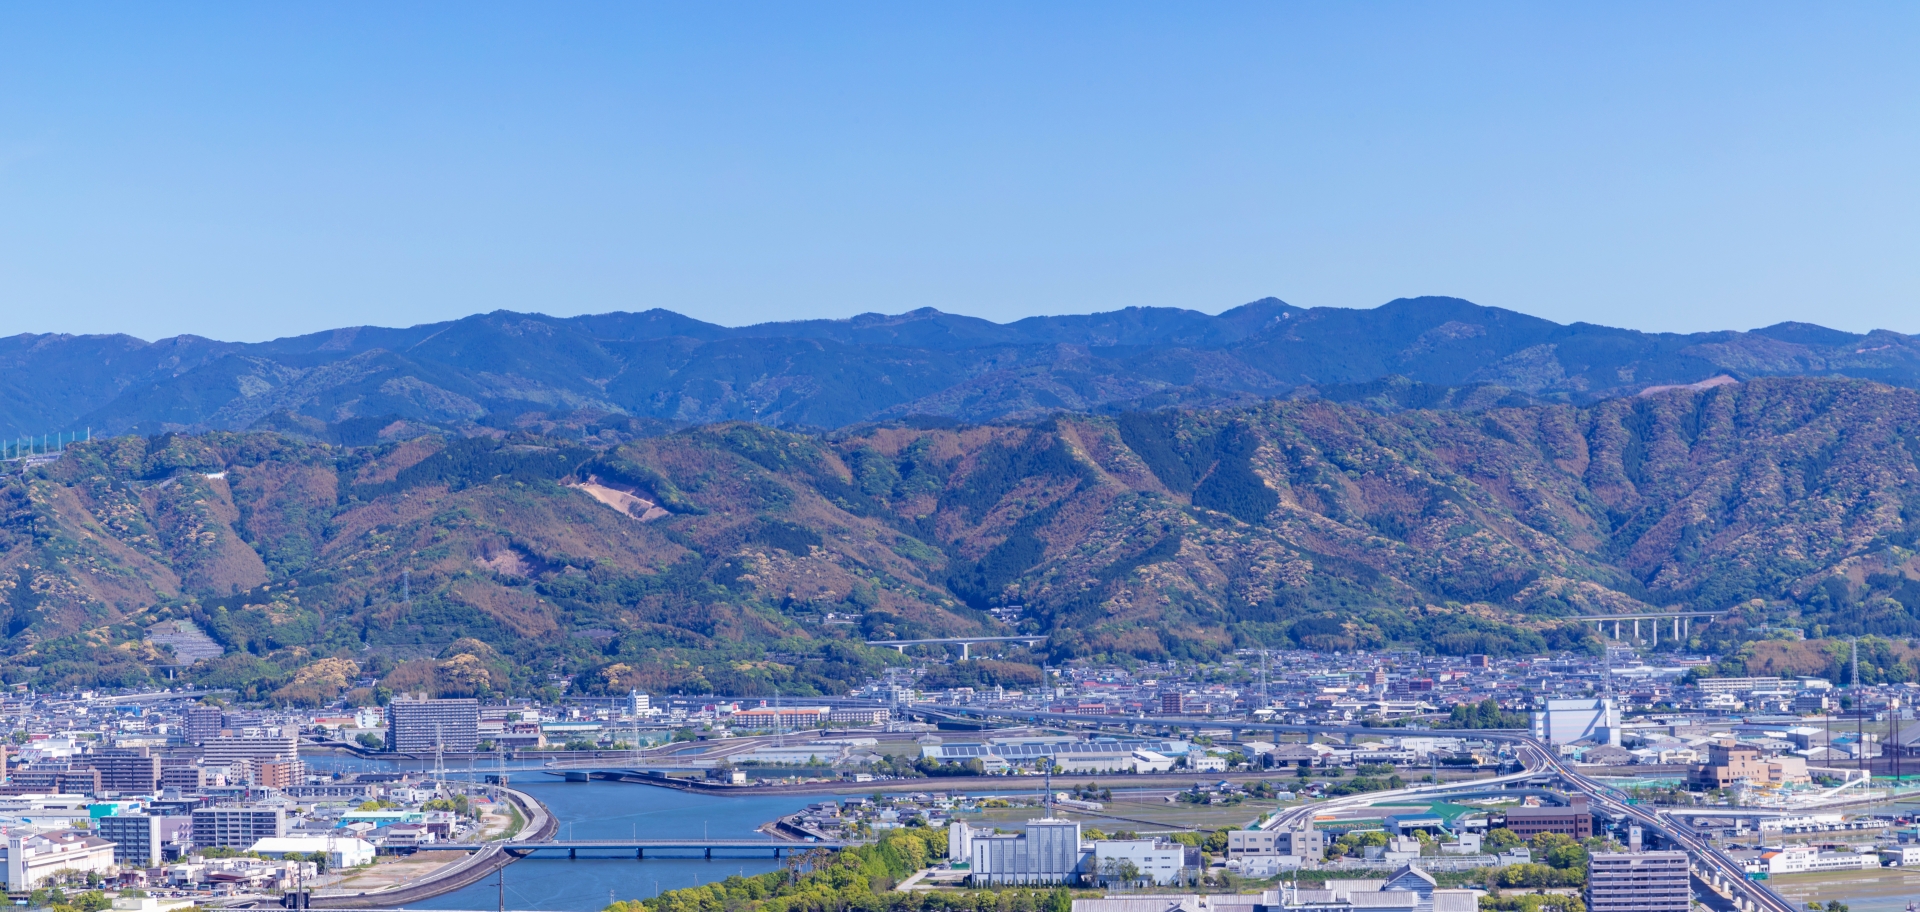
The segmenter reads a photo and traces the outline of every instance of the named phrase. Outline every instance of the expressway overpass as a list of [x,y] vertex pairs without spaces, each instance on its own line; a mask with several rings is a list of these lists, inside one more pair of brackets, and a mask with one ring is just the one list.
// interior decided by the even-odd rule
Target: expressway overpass
[[[1507,744],[1524,768],[1519,772],[1491,778],[1342,797],[1283,810],[1261,825],[1266,829],[1310,825],[1314,814],[1412,797],[1439,797],[1465,790],[1481,790],[1500,785],[1556,780],[1589,796],[1590,806],[1616,818],[1630,822],[1689,853],[1695,877],[1746,912],[1801,912],[1800,908],[1761,882],[1747,879],[1744,868],[1670,812],[1627,803],[1620,791],[1565,766],[1553,750],[1527,733],[1510,730],[1472,730],[1451,733]],[[1222,727],[1283,733],[1402,736],[1411,733],[1406,729],[1384,729],[1361,726],[1324,726],[1254,722],[1222,722]],[[1097,722],[1103,717],[1044,712],[965,707],[942,707],[943,713],[1063,724]],[[1188,727],[1196,723],[1193,718],[1144,716],[1124,718],[1125,723]]]
[[1031,647],[1047,641],[1047,635],[1031,635],[1029,636],[976,636],[918,639],[875,640],[865,641],[865,645],[892,647],[904,655],[905,647],[912,645],[960,645],[962,649],[962,660],[970,659],[970,647],[977,643],[1014,642],[1023,643]]

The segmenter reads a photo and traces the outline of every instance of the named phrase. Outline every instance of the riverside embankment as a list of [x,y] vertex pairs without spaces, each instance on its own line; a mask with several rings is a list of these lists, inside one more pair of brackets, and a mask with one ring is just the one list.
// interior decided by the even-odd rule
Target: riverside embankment
[[[445,866],[418,880],[374,891],[332,893],[323,891],[312,894],[308,902],[311,908],[343,909],[396,908],[431,899],[477,883],[518,859],[504,850],[502,844],[495,844]],[[518,808],[525,822],[519,833],[511,838],[520,841],[546,841],[552,839],[560,824],[544,803],[517,789],[501,788],[496,794]]]

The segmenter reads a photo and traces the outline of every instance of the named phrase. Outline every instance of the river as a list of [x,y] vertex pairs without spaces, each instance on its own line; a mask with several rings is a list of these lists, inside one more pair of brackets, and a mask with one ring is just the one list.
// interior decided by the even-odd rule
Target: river
[[[762,824],[831,796],[797,795],[754,797],[714,796],[638,784],[595,781],[568,783],[540,772],[538,762],[520,762],[499,767],[512,775],[513,786],[545,804],[561,825],[555,839],[628,838],[767,838],[756,830]],[[781,863],[771,858],[655,858],[581,858],[575,861],[548,853],[524,859],[505,868],[505,906],[523,912],[599,912],[613,899],[647,898],[661,891],[707,883],[737,874],[752,874],[776,869]],[[421,910],[496,910],[499,888],[490,876],[485,881],[409,906]],[[346,772],[422,768],[424,764],[310,755],[309,769]],[[465,778],[467,770],[449,770],[449,778]],[[490,763],[479,773],[495,770]]]
[[[559,839],[620,838],[760,838],[757,826],[823,797],[800,795],[756,797],[711,796],[645,785],[608,782],[569,783],[529,781],[533,775],[515,776],[515,787],[546,804],[560,823]],[[612,899],[646,898],[660,891],[712,882],[732,875],[758,873],[778,868],[779,862],[769,858],[601,858],[572,860],[543,853],[505,867],[505,902],[508,909],[559,912],[598,912]],[[498,888],[490,879],[411,906],[422,910],[495,910]]]

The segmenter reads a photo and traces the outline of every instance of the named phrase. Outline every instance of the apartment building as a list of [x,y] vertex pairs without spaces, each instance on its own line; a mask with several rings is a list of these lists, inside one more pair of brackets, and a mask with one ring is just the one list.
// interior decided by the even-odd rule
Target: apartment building
[[286,835],[287,824],[284,808],[257,806],[231,806],[197,809],[192,812],[193,843],[200,848],[219,847],[247,849],[260,839]]
[[1649,851],[1634,853],[1595,853],[1590,856],[1588,885],[1586,901],[1589,912],[1687,912],[1691,907],[1688,854],[1683,851]]
[[390,751],[409,753],[431,753],[436,751],[471,752],[477,749],[479,741],[479,707],[477,699],[428,699],[424,700],[396,700],[388,705],[388,731],[387,746]]
[[154,815],[115,815],[101,818],[96,822],[97,835],[115,845],[114,858],[120,864],[151,868],[172,860],[167,849],[191,844],[192,820],[187,817],[169,817]]

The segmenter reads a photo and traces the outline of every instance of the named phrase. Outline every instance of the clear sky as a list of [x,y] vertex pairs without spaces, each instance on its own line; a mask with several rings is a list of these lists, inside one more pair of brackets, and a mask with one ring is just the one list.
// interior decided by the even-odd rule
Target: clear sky
[[126,332],[148,338],[185,332],[245,341],[358,323],[405,325],[500,308],[565,314],[663,307],[724,324],[929,307],[997,319],[1153,304],[1216,311],[1269,294],[1303,306],[1373,306],[1400,295],[1448,294],[1548,317],[1661,330],[1749,328],[1787,319],[1920,332],[1920,4],[1054,3],[860,4],[108,4],[19,2],[0,6],[0,332]]

